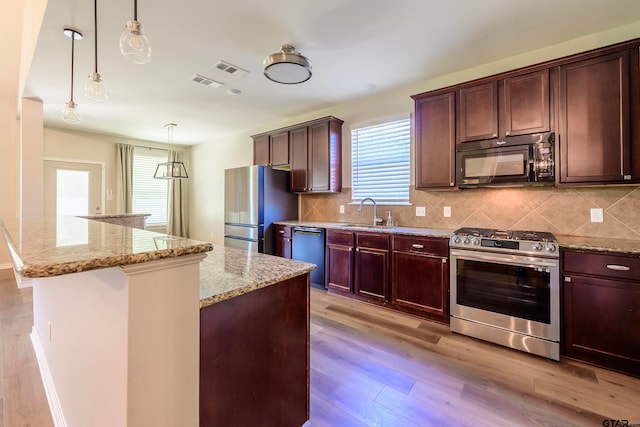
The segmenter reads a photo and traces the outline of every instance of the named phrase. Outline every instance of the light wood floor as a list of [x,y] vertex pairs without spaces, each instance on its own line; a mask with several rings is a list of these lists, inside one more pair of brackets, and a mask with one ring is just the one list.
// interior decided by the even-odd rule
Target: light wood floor
[[[626,419],[631,423],[640,423],[640,380],[582,364],[567,361],[555,362],[450,333],[444,326],[329,294],[312,288],[311,373],[311,418],[304,427],[393,426],[602,426],[603,418]],[[29,336],[32,324],[32,294],[30,289],[18,290],[13,280],[0,280],[0,427],[50,427],[52,422]]]

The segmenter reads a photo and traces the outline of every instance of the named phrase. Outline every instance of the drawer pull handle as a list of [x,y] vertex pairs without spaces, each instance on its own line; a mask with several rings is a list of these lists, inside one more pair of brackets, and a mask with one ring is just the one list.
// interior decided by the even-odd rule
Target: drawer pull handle
[[281,234],[284,234],[286,232],[283,230],[279,230],[280,235]]
[[621,265],[612,264],[608,264],[605,266],[609,269],[619,271],[629,271],[631,268],[627,266]]
[[420,244],[412,244],[412,247],[416,249],[423,249],[424,247],[424,245]]

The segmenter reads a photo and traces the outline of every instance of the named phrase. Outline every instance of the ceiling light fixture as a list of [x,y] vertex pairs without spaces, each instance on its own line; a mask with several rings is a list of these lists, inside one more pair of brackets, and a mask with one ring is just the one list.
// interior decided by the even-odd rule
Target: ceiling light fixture
[[71,38],[71,78],[70,101],[66,102],[66,107],[62,111],[62,116],[63,120],[69,123],[77,123],[81,121],[82,117],[77,105],[73,100],[74,55],[75,40],[82,40],[82,33],[75,29],[66,26],[63,31],[64,35]]
[[310,79],[312,75],[312,67],[311,63],[306,57],[295,51],[293,46],[286,44],[281,47],[281,51],[267,56],[264,60],[264,75],[269,79],[275,82],[283,84],[298,84],[306,81]]
[[[183,162],[179,161],[171,161],[158,164],[153,178],[160,179],[178,179],[189,178]],[[169,150],[171,150],[173,145],[173,128],[178,125],[174,123],[170,123],[165,125],[168,130],[168,138]]]
[[143,33],[141,24],[137,19],[137,0],[134,0],[134,19],[127,22],[124,30],[120,38],[120,49],[123,56],[127,59],[137,64],[144,64],[150,62],[151,52],[151,48],[148,40]]
[[95,67],[93,72],[88,75],[89,79],[85,84],[85,96],[89,99],[98,102],[103,102],[107,100],[109,96],[107,87],[102,80],[101,76],[98,72],[97,45],[98,34],[97,33],[97,0],[94,0],[94,61]]

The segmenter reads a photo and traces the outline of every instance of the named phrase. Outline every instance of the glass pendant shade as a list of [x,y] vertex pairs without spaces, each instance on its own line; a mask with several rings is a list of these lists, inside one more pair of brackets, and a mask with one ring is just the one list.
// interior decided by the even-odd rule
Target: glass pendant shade
[[80,111],[76,103],[72,101],[66,102],[66,107],[62,111],[62,117],[65,122],[72,123],[77,123],[82,120],[82,116]]
[[100,102],[106,102],[109,98],[108,89],[106,85],[103,81],[99,73],[91,73],[88,80],[86,81],[84,90],[85,96],[89,99],[93,101]]
[[123,56],[132,62],[138,64],[144,64],[150,62],[151,52],[151,48],[148,40],[144,34],[140,23],[136,20],[132,20],[127,22],[125,29],[120,38],[120,49]]

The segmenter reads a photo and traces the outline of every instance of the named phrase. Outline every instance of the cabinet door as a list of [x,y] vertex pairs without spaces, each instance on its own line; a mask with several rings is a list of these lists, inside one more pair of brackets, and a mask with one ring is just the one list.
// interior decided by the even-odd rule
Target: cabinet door
[[609,368],[640,376],[640,335],[637,330],[640,320],[640,283],[573,275],[565,276],[564,289],[564,349],[567,354]]
[[416,159],[416,188],[446,188],[455,186],[455,94],[454,92],[422,99],[416,100],[415,105]]
[[417,310],[428,317],[448,323],[449,310],[448,281],[448,265],[445,258],[433,255],[393,251],[392,257],[392,279],[391,283],[392,301],[395,304]]
[[270,141],[268,135],[263,135],[254,138],[254,148],[253,165],[270,165]]
[[504,82],[504,99],[503,103],[504,115],[503,131],[505,136],[511,136],[543,132],[548,132],[550,128],[550,102],[549,69],[508,78]]
[[329,147],[329,123],[320,123],[309,127],[309,136],[308,181],[310,185],[309,191],[329,191],[330,168]]
[[355,291],[360,296],[386,301],[388,300],[388,273],[389,251],[385,250],[358,247],[356,250]]
[[497,81],[489,83],[463,88],[458,91],[457,118],[458,142],[464,142],[494,138],[498,136],[498,106]]
[[349,292],[353,292],[353,284],[352,280],[353,274],[353,247],[333,244],[327,244],[327,254],[328,276],[327,283],[329,288],[333,288],[342,291]]
[[289,163],[289,131],[283,131],[270,136],[270,142],[271,164],[275,166],[288,165]]
[[308,178],[307,174],[308,166],[308,128],[306,126],[295,129],[289,131],[290,139],[291,178],[291,192],[306,192],[308,189]]
[[558,141],[560,148],[560,175],[559,179],[561,183],[599,183],[631,180],[629,76],[629,58],[628,51],[622,51],[565,65],[559,68],[560,80],[559,132]]
[[275,242],[276,244],[276,250],[275,255],[278,256],[289,259],[291,259],[292,254],[291,243],[291,238],[288,238],[276,236]]

